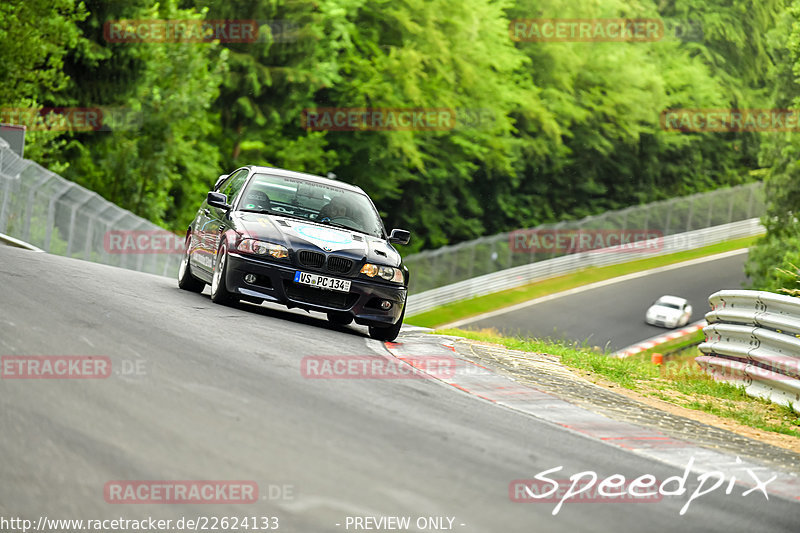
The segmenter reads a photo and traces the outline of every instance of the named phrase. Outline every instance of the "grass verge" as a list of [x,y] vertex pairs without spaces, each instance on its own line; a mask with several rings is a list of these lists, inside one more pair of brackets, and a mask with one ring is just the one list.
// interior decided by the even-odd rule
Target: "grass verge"
[[[664,357],[665,362],[668,358],[673,361],[679,357],[684,358],[684,353],[674,356],[668,356],[667,354],[678,352],[703,341],[705,337],[702,329],[687,335],[683,336],[660,344],[632,356],[632,358],[645,362],[650,362],[652,353],[661,353]],[[687,352],[696,356],[700,353],[696,350],[687,350]]]
[[470,331],[455,329],[436,330],[436,334],[453,335],[504,346],[510,349],[555,355],[567,366],[577,370],[588,378],[597,377],[646,396],[650,396],[678,406],[701,411],[732,420],[755,429],[800,437],[800,415],[790,408],[748,396],[743,387],[715,381],[705,374],[694,361],[693,357],[685,356],[670,360],[661,366],[652,365],[645,356],[620,359],[609,357],[605,354],[564,343],[525,338],[504,337],[492,330]]
[[614,265],[589,268],[570,274],[544,280],[496,293],[452,303],[405,318],[405,322],[412,325],[433,328],[459,320],[540,297],[615,277],[738,249],[749,247],[759,236],[728,241],[701,248]]

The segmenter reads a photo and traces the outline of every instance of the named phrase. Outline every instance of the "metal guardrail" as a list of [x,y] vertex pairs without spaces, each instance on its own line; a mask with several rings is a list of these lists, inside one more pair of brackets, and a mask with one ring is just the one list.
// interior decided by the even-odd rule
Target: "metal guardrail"
[[490,236],[409,255],[403,259],[412,273],[409,290],[412,295],[490,274],[537,262],[549,260],[569,254],[570,250],[532,247],[520,250],[515,244],[520,232],[611,232],[640,231],[655,232],[664,237],[751,219],[764,215],[766,211],[762,182],[752,182],[747,184],[679,197],[586,217],[579,220],[564,221]]
[[4,143],[0,143],[0,233],[24,241],[53,254],[62,255],[165,276],[176,276],[181,257],[174,253],[110,253],[104,244],[108,231],[166,232],[162,228],[106,200],[97,194],[61,177],[30,160],[21,158]]
[[703,329],[707,340],[698,347],[704,355],[696,358],[698,364],[715,379],[745,386],[748,395],[765,398],[783,405],[791,405],[795,411],[800,412],[800,298],[761,291],[723,290],[708,297],[712,310],[705,315],[708,325]]
[[585,268],[606,266],[693,249],[733,239],[761,234],[765,231],[757,218],[746,220],[664,237],[657,245],[640,247],[640,251],[615,251],[609,248],[572,254],[528,264],[477,277],[409,296],[405,316],[411,316],[450,303],[517,287],[536,281],[575,272]]

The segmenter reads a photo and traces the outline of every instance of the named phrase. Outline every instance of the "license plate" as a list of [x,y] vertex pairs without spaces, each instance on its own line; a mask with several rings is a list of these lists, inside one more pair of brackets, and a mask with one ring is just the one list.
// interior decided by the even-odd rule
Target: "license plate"
[[328,290],[332,290],[342,292],[349,292],[351,284],[351,281],[345,280],[319,275],[296,271],[294,278],[294,282]]

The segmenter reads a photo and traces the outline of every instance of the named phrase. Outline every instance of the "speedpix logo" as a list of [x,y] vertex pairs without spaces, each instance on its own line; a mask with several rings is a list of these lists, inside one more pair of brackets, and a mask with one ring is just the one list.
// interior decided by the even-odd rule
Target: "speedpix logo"
[[[661,482],[651,474],[646,474],[629,481],[622,474],[615,474],[604,479],[600,479],[595,471],[586,471],[575,473],[566,480],[551,479],[550,475],[563,470],[563,465],[539,472],[530,480],[513,480],[509,486],[509,497],[512,502],[523,503],[557,503],[551,514],[556,516],[567,501],[576,502],[640,503],[660,501],[664,496],[682,496],[689,493],[688,483],[695,459],[691,457],[686,466],[682,475],[669,477]],[[696,475],[695,486],[679,513],[683,516],[689,509],[692,502],[723,487],[726,495],[731,495],[738,480],[740,484],[755,485],[741,491],[741,497],[760,491],[766,499],[770,499],[765,487],[777,478],[777,474],[764,480],[751,469],[744,467],[747,478],[739,480],[734,474],[728,478],[724,472],[718,471],[704,472]],[[736,462],[741,464],[741,459],[737,457]]]

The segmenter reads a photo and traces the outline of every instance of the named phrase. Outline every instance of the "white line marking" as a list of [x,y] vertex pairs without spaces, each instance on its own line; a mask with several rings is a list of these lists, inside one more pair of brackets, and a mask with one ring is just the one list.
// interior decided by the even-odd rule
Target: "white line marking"
[[0,233],[0,241],[3,241],[10,245],[21,248],[26,249],[31,251],[44,253],[44,250],[24,241],[17,239],[5,234]]

